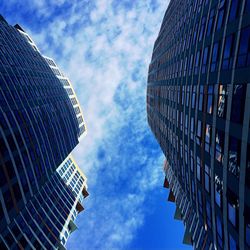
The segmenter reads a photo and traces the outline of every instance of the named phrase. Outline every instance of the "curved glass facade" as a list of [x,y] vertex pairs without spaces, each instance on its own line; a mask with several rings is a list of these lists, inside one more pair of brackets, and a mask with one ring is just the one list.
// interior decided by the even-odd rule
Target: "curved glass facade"
[[80,135],[86,130],[80,131],[78,117],[67,92],[55,73],[41,54],[32,40],[19,25],[11,26],[0,15],[0,249],[20,246],[22,250],[27,247],[52,249],[64,245],[59,236],[73,206],[76,199],[73,192],[64,182],[56,171],[57,167],[63,162],[78,143]]
[[186,229],[185,238],[187,243],[191,243],[197,249],[248,249],[250,245],[250,193],[249,184],[250,164],[249,160],[250,150],[249,120],[250,106],[250,4],[250,0],[187,0],[172,0],[165,14],[159,34],[155,43],[151,62],[149,68],[147,92],[147,106],[148,122],[160,145],[166,157],[165,171],[166,175],[166,180],[171,188],[178,208],[182,209],[182,216]]

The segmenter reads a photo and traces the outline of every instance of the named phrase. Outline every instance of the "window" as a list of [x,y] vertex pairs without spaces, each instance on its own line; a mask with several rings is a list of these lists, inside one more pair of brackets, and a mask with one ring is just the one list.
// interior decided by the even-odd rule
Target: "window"
[[209,166],[205,164],[205,188],[208,193],[210,193],[210,167]]
[[227,86],[225,85],[221,85],[220,83],[219,87],[218,104],[218,109],[217,111],[218,117],[224,118],[225,120],[227,108],[227,95],[228,97]]
[[190,168],[193,173],[194,171],[194,159],[193,152],[194,151],[190,150]]
[[216,135],[215,142],[216,140],[216,150],[215,157],[217,161],[222,162],[223,162],[224,154],[224,132],[217,130]]
[[207,219],[207,223],[210,229],[211,227],[211,206],[209,201],[207,199],[206,204],[206,209]]
[[202,194],[200,189],[198,189],[198,200],[199,210],[200,214],[203,214],[203,203],[202,200],[203,202],[202,198]]
[[195,109],[196,97],[196,86],[193,86],[192,93],[192,109]]
[[250,224],[247,224],[246,227],[246,237],[245,235],[246,239],[246,243],[249,247],[250,245]]
[[218,62],[219,52],[218,54],[219,48],[219,42],[216,42],[215,44],[214,42],[212,54],[211,66],[210,71],[213,72],[217,71],[218,69]]
[[246,14],[248,12],[250,12],[250,0],[246,0],[245,9]]
[[207,98],[207,113],[212,114],[213,110],[213,96],[214,92],[213,94],[214,90],[213,85],[208,85]]
[[206,47],[204,50],[203,54],[202,65],[202,74],[206,73],[207,71],[208,59],[209,51],[209,47]]
[[186,99],[186,105],[188,108],[189,104],[190,90],[190,86],[187,86]]
[[182,93],[181,91],[182,95],[182,105],[184,105],[185,91],[185,86],[182,87]]
[[229,236],[229,250],[237,250],[237,247],[236,242],[232,235],[230,233]]
[[233,226],[236,226],[236,209],[234,205],[229,202],[228,203],[228,218],[230,222],[231,222]]
[[232,102],[231,113],[231,121],[237,123],[241,123],[243,122],[244,112],[245,101],[246,89],[246,85],[242,84],[238,84],[240,85],[234,85],[233,92]]
[[228,171],[235,175],[237,177],[239,177],[240,169],[240,161],[241,145],[241,141],[235,138],[230,136],[229,141],[229,146],[228,167]]
[[250,144],[248,144],[247,150],[246,154],[247,153],[246,168],[246,178],[245,183],[246,181],[246,185],[250,190]]
[[197,164],[196,167],[197,165],[196,171],[197,169],[197,178],[200,182],[201,180],[201,162],[199,157],[197,157]]
[[217,237],[217,241],[220,247],[222,248],[223,244],[223,235],[222,231],[223,232],[222,228],[221,219],[219,215],[216,215],[216,223]]
[[187,136],[188,132],[188,116],[186,113],[185,118],[185,133]]
[[202,85],[200,85],[199,90],[199,111],[202,111],[203,105],[203,100],[204,90],[204,86]]
[[239,5],[239,0],[232,0],[231,6],[230,9],[229,18],[229,22],[232,21],[238,17]]
[[196,56],[195,63],[195,67],[194,74],[197,75],[199,71],[200,61],[200,51],[197,51]]
[[198,23],[196,23],[193,36],[193,44],[197,43],[196,42],[197,36],[198,27]]
[[193,63],[193,56],[194,58],[193,53],[190,57],[189,66],[189,75],[193,74],[192,73]]
[[250,27],[246,27],[248,28],[242,29],[241,33],[239,49],[237,61],[237,68],[246,67],[250,66],[250,48],[249,44],[250,38]]
[[223,25],[225,16],[225,6],[226,8],[225,4],[226,6],[225,2],[226,2],[225,0],[221,0],[219,6],[219,10],[217,20],[216,30],[218,30],[216,31],[220,30]]
[[234,35],[230,35],[226,37],[224,49],[223,55],[222,70],[227,70],[232,68],[233,59],[232,61],[232,59],[234,47]]
[[209,20],[208,22],[206,36],[209,36],[211,33],[212,29],[214,26],[215,11],[215,9],[212,9],[210,12]]
[[202,17],[201,28],[200,27],[199,41],[200,42],[203,38],[204,31],[207,17]]
[[190,127],[191,135],[190,136],[193,141],[194,139],[194,117],[191,117]]
[[202,129],[202,123],[199,119],[197,122],[197,127],[196,138],[196,142],[199,146],[201,143]]
[[211,125],[207,124],[206,126],[205,141],[205,148],[206,152],[210,153],[211,137]]

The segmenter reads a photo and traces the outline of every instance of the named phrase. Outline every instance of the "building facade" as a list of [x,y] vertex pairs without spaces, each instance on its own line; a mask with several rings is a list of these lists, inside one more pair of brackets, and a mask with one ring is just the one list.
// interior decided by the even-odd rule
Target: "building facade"
[[79,138],[86,133],[85,122],[79,123],[78,114],[62,83],[41,54],[31,38],[19,25],[12,26],[8,24],[4,18],[0,15],[0,243],[1,249],[10,248],[16,249],[18,246],[25,249],[50,248],[59,248],[64,246],[63,238],[60,238],[61,231],[76,201],[79,197],[74,195],[73,191],[64,182],[56,170],[79,142]]
[[158,37],[155,43],[151,62],[149,68],[147,92],[147,106],[148,122],[166,157],[164,168],[166,174],[164,186],[170,188],[169,200],[176,202],[177,208],[175,217],[183,219],[186,230],[184,237],[184,243],[192,244],[195,249],[250,249],[250,136],[249,132],[250,96],[250,0],[171,0],[164,17]]

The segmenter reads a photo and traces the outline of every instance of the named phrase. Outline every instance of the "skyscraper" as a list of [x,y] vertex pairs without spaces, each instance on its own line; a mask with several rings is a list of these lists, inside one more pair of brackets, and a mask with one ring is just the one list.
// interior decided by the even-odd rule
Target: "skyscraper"
[[149,68],[147,92],[147,106],[148,122],[166,157],[164,168],[166,176],[164,186],[170,188],[168,200],[176,202],[176,211],[175,218],[181,218],[184,222],[186,230],[184,237],[184,243],[192,244],[195,249],[250,249],[250,136],[249,132],[250,96],[250,1],[224,0],[215,1],[211,0],[202,1],[198,0],[171,0],[164,17],[158,37],[155,43],[151,62]]
[[[40,53],[37,47],[27,33],[18,25],[11,27],[1,15],[0,17],[0,245],[0,249],[21,247],[40,248],[63,248],[67,237],[62,237],[63,230],[71,217],[71,212],[74,207],[82,209],[78,203],[79,198],[78,193],[71,189],[56,170],[68,157],[70,153],[78,143],[81,136],[86,133],[85,125],[80,107],[75,95],[75,105],[61,82],[66,78],[58,76]],[[85,185],[85,180],[81,180],[79,194]],[[70,223],[69,228],[74,224]]]

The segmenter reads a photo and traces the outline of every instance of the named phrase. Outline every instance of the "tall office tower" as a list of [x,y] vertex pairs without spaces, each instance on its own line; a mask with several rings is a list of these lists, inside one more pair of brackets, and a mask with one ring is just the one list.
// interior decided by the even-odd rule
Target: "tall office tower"
[[166,175],[164,186],[170,188],[169,200],[176,202],[177,209],[175,217],[183,219],[186,230],[183,242],[193,244],[194,249],[250,249],[250,137],[249,133],[250,97],[250,1],[246,0],[239,1],[235,0],[171,0],[163,20],[159,35],[155,43],[151,62],[149,69],[147,92],[147,104],[148,122],[160,145],[166,157],[164,168]]
[[[63,248],[66,238],[66,233],[63,238],[62,234],[71,230],[73,224],[68,222],[74,208],[81,210],[78,193],[71,189],[56,170],[79,142],[79,138],[86,133],[84,122],[80,123],[76,108],[58,76],[53,71],[32,40],[19,25],[10,26],[2,16],[0,16],[0,249],[11,248],[40,249]],[[69,227],[65,232],[65,226]]]

